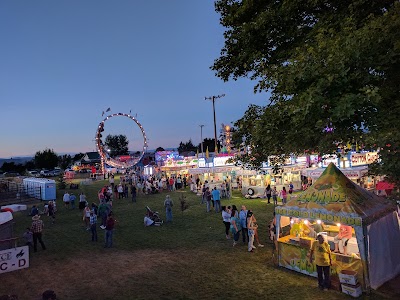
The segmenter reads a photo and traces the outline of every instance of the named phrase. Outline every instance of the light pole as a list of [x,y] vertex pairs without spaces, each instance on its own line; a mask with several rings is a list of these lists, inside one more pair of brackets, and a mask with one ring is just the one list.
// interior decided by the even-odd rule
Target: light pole
[[215,105],[215,100],[219,98],[221,98],[225,96],[225,94],[222,94],[220,95],[208,97],[205,97],[205,100],[211,100],[213,105],[213,109],[214,123],[214,129],[215,147],[214,152],[218,151],[217,144],[217,139],[216,122]]
[[202,128],[206,125],[199,125],[201,129],[201,149],[202,157],[204,157],[203,146],[202,130]]

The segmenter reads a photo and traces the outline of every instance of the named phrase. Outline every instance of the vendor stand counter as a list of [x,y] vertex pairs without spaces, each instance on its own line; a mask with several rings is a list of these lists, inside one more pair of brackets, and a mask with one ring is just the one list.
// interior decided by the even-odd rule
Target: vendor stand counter
[[[279,257],[279,265],[288,269],[296,271],[310,276],[317,277],[317,273],[316,269],[315,260],[310,264],[309,257],[312,244],[317,241],[313,238],[307,237],[297,237],[293,235],[288,235],[278,239]],[[331,275],[333,279],[338,278],[338,275],[344,270],[357,272],[358,282],[363,283],[363,268],[361,259],[356,254],[346,255],[332,252],[331,255],[332,262],[331,271]],[[357,243],[355,238],[349,239],[348,248],[349,252],[358,251]],[[333,237],[328,236],[327,238],[332,250]]]

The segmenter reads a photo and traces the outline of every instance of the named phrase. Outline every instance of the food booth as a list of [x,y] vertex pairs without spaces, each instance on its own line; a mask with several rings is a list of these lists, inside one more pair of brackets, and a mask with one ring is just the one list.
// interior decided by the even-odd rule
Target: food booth
[[334,246],[334,238],[342,226],[352,226],[352,236],[347,243],[347,254],[343,253],[343,247],[339,247],[340,253],[332,253],[332,264],[331,271],[332,279],[349,271],[355,275],[362,287],[362,291],[368,291],[372,288],[376,289],[384,283],[400,274],[400,232],[399,219],[394,205],[387,200],[376,195],[360,187],[344,175],[334,164],[330,164],[312,186],[305,191],[288,201],[286,205],[275,207],[276,218],[278,257],[280,266],[312,276],[317,276],[315,263],[309,264],[309,258],[310,248],[318,232],[322,232],[333,250]]

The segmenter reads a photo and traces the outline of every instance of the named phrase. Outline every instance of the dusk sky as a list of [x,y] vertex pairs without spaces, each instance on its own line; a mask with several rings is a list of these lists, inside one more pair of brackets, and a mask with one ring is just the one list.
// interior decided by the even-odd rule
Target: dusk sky
[[[209,68],[219,55],[224,42],[223,35],[224,29],[219,23],[219,16],[214,10],[214,1],[206,0],[88,1],[27,1],[2,0],[0,4],[0,101],[1,105],[0,130],[0,158],[33,155],[38,151],[47,148],[53,149],[57,154],[95,151],[94,137],[103,112],[110,106],[112,113],[127,113],[131,110],[145,129],[148,138],[149,149],[178,147],[180,141],[187,142],[190,138],[196,146],[200,141],[200,124],[204,124],[203,137],[213,138],[213,118],[211,101],[205,101],[203,97],[225,93],[225,97],[216,101],[217,130],[222,123],[229,124],[240,118],[250,103],[262,105],[267,103],[269,94],[253,94],[255,82],[245,79],[225,83]],[[105,122],[105,133],[128,135],[130,150],[142,150],[142,140],[139,129],[127,118],[118,117]]]

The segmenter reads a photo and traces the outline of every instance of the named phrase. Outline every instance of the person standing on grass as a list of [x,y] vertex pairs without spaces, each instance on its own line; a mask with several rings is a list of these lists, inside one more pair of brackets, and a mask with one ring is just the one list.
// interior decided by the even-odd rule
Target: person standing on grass
[[109,176],[109,182],[112,188],[113,189],[114,189],[115,179],[114,180],[114,175],[110,175],[112,176]]
[[101,217],[102,221],[102,223],[100,227],[105,230],[107,217],[109,210],[108,212],[108,207],[103,200],[100,204],[98,208],[98,216]]
[[92,242],[97,242],[98,238],[97,233],[97,217],[93,210],[91,210],[89,219],[91,232],[92,234],[92,239],[91,237]]
[[259,247],[264,247],[264,245],[260,243],[258,232],[258,227],[256,218],[253,212],[252,216],[252,220],[254,225],[255,225],[254,234],[254,239],[256,240],[258,248]]
[[206,203],[206,211],[209,212],[210,212],[211,204],[211,199],[212,197],[211,192],[210,192],[208,187],[206,187],[205,195]]
[[213,191],[212,192],[212,197],[215,204],[215,211],[216,213],[220,212],[221,208],[220,193],[220,191],[216,188],[218,187],[214,187]]
[[70,196],[68,192],[66,190],[63,196],[63,201],[66,208],[70,207],[69,206],[70,200]]
[[172,222],[172,210],[173,202],[169,195],[167,195],[165,200],[164,202],[164,206],[166,210],[166,222]]
[[230,206],[226,207],[227,206],[222,206],[222,214],[223,222],[225,226],[225,230],[226,238],[227,239],[231,238],[229,237],[230,223],[230,219],[231,215],[229,209],[230,211]]
[[226,196],[229,200],[231,197],[231,187],[229,182],[227,180],[226,183]]
[[86,205],[83,211],[83,220],[85,224],[86,228],[86,230],[90,230],[90,222],[91,210],[88,205]]
[[71,209],[75,209],[75,204],[76,196],[71,192],[69,199],[70,199]]
[[37,215],[32,217],[33,222],[32,222],[31,226],[31,230],[33,234],[33,242],[34,252],[37,252],[37,242],[39,241],[43,250],[47,250],[46,249],[45,245],[42,239],[42,234],[44,226],[44,224],[42,220],[40,220],[40,215]]
[[254,242],[255,233],[257,229],[257,225],[254,218],[253,214],[251,210],[248,210],[247,213],[247,221],[248,239],[248,252],[253,252],[253,249],[255,249]]
[[49,201],[48,206],[48,215],[51,219],[53,225],[55,222],[55,205],[53,201]]
[[322,234],[317,234],[317,240],[313,243],[310,254],[310,264],[314,263],[313,262],[313,254],[315,254],[315,262],[317,270],[318,278],[318,285],[321,290],[325,290],[329,289],[331,285],[330,278],[330,267],[332,264],[330,246],[325,240]]
[[117,190],[118,192],[118,199],[122,199],[124,196],[124,190],[122,185],[121,182],[118,186]]
[[105,248],[111,248],[113,245],[113,233],[115,224],[115,220],[111,211],[108,215],[106,222],[105,233]]
[[137,190],[135,184],[132,184],[131,186],[131,190],[132,202],[135,202],[136,204]]
[[292,194],[294,189],[294,184],[293,186],[292,182],[290,182],[289,187],[289,194]]
[[265,191],[265,195],[268,201],[268,205],[269,203],[270,205],[271,193],[272,192],[270,184],[268,184]]
[[23,237],[25,240],[25,244],[29,246],[33,246],[33,234],[31,230],[31,228],[27,227],[25,233],[24,231]]
[[243,244],[245,244],[249,242],[249,239],[247,227],[247,216],[248,210],[247,210],[245,205],[242,205],[241,210],[239,213],[239,217],[242,229],[242,236]]
[[239,239],[240,233],[241,229],[242,231],[240,220],[238,217],[238,213],[236,208],[233,204],[232,209],[230,222],[230,226],[231,232],[233,235],[234,240],[233,245],[235,247]]
[[287,201],[287,192],[285,187],[283,187],[281,193],[282,201],[283,205],[285,205]]
[[271,191],[272,198],[275,206],[277,206],[278,205],[277,200],[278,193],[275,185],[274,187]]
[[207,199],[206,198],[206,188],[205,184],[203,184],[202,189],[202,197],[201,204],[202,204],[206,203]]

